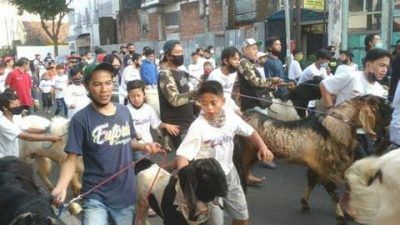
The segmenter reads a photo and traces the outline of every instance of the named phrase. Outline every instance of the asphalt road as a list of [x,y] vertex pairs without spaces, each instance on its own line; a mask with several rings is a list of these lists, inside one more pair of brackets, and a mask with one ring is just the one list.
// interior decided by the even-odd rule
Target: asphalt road
[[[334,213],[329,196],[325,191],[322,186],[318,186],[313,193],[311,197],[310,204],[311,210],[310,214],[302,214],[300,211],[300,197],[304,190],[306,181],[305,175],[307,170],[301,166],[288,164],[279,159],[277,168],[273,170],[257,165],[254,169],[255,175],[268,177],[266,181],[262,186],[256,187],[249,187],[247,196],[251,225],[336,225]],[[73,216],[69,216],[68,212],[65,212],[62,217],[65,224],[72,225],[80,225],[79,220]],[[153,225],[162,225],[161,218],[157,217],[150,220]],[[230,220],[226,215],[225,224],[230,224]],[[53,174],[53,180],[57,179],[58,173]],[[348,225],[357,225],[354,222]]]

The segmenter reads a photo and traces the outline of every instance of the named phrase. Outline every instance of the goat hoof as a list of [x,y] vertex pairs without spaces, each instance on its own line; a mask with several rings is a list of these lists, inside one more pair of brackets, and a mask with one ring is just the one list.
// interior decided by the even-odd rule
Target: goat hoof
[[337,219],[337,225],[347,225],[347,222],[346,222],[344,217],[342,216],[338,216]]
[[307,201],[305,199],[301,199],[301,205],[302,203],[301,212],[303,214],[309,214],[310,212],[310,208]]

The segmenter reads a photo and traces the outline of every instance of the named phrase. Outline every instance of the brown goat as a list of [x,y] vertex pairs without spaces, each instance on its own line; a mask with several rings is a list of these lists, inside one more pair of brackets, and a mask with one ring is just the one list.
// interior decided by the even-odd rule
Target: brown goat
[[[308,186],[301,200],[303,212],[309,212],[310,209],[308,203],[310,195],[315,186],[320,182],[331,196],[337,219],[338,224],[345,224],[344,216],[338,202],[338,197],[336,193],[337,185],[342,185],[345,171],[353,163],[354,151],[357,145],[356,135],[356,129],[361,128],[368,134],[375,137],[383,127],[389,125],[391,114],[390,104],[386,104],[384,99],[376,96],[368,95],[366,96],[358,97],[343,103],[334,109],[331,114],[324,117],[311,117],[296,121],[279,121],[253,110],[245,111],[244,116],[245,120],[260,134],[264,141],[276,157],[281,157],[291,162],[307,166],[308,168]],[[254,146],[251,142],[244,140],[245,151],[242,158],[243,169],[246,178],[251,166],[257,159],[255,153]]]

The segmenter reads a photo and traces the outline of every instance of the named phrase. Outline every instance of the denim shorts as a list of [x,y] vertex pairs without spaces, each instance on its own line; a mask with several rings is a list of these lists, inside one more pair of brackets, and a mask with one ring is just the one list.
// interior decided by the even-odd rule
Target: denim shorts
[[93,199],[88,199],[84,201],[83,210],[82,225],[132,225],[133,223],[135,212],[135,205],[123,208],[114,209],[107,206],[103,203],[97,200]]

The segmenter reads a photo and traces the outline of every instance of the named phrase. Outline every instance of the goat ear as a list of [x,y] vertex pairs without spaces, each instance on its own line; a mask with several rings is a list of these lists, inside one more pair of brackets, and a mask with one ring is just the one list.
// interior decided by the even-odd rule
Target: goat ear
[[367,185],[370,186],[374,181],[378,179],[381,184],[382,182],[382,172],[380,169],[373,175],[375,176],[370,177],[370,179],[368,181]]
[[376,137],[376,134],[373,129],[375,128],[375,116],[371,109],[371,106],[367,105],[368,104],[364,104],[360,106],[359,114],[358,118],[362,127],[363,130],[368,134],[374,136],[372,137]]

